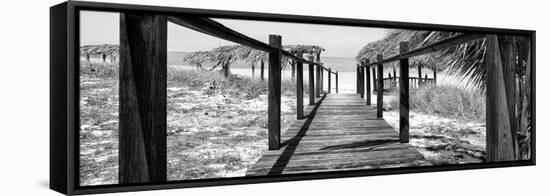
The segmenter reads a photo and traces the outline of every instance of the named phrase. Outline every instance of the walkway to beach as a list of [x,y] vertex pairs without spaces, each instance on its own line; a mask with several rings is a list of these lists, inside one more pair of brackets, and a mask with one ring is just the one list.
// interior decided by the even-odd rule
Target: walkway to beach
[[398,167],[431,165],[415,148],[408,144],[399,142],[399,133],[382,118],[377,118],[376,108],[366,105],[364,100],[357,94],[326,94],[317,100],[315,105],[305,107],[306,119],[298,120],[281,136],[281,149],[268,151],[253,165],[247,171],[247,176],[255,176],[302,173],[380,168]]

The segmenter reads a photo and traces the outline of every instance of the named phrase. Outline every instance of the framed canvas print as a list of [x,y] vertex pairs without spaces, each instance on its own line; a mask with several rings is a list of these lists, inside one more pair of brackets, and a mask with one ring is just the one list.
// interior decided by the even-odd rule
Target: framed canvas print
[[505,29],[288,15],[88,2],[71,1],[50,7],[50,167],[50,189],[66,194],[83,194],[313,179],[531,165],[535,165],[535,31]]

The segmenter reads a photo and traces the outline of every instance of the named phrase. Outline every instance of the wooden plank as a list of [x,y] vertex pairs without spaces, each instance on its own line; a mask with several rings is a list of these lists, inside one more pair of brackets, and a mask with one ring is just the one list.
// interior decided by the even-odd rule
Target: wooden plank
[[[383,79],[382,81],[383,75],[383,64],[381,63],[377,65],[377,69],[378,73],[377,72],[378,77],[377,94],[377,117],[379,118],[383,118],[383,88],[384,90],[383,83]],[[382,53],[377,55],[377,60],[380,61],[383,59]]]
[[311,110],[315,114],[311,119],[295,121],[284,133],[281,138],[282,144],[279,150],[265,152],[259,160],[247,169],[247,176],[275,175],[282,174],[318,172],[348,170],[429,165],[428,161],[417,151],[411,146],[405,143],[400,143],[399,133],[384,120],[376,117],[377,110],[366,106],[358,94],[327,94],[316,107],[307,106],[305,110]]
[[269,35],[269,44],[274,47],[280,49],[278,50],[269,52],[268,56],[269,58],[268,75],[269,73],[268,82],[268,136],[269,150],[276,150],[280,148],[280,132],[281,102],[281,53],[282,47],[281,36],[277,35]]
[[[371,82],[370,69],[369,67],[365,67],[366,79],[366,84],[365,82],[366,90],[366,105],[371,105],[371,96],[372,98],[371,91]],[[365,59],[365,64],[369,64],[369,59]]]
[[[308,69],[309,79],[308,83],[309,87],[309,105],[314,105],[315,103],[315,88],[316,86],[314,80],[314,64],[310,64],[312,63],[308,64]],[[309,61],[313,61],[313,56],[309,56]]]
[[[297,72],[296,81],[296,98],[297,104],[296,102],[297,111],[296,109],[297,118],[298,120],[304,118],[303,96],[303,63],[301,62],[297,62],[296,65]],[[297,56],[299,57],[303,57],[303,53],[298,51]]]
[[166,120],[167,80],[167,18],[160,15],[127,13],[121,12],[120,17],[120,71],[119,94],[120,98],[119,113],[119,184],[154,182],[166,182],[166,167],[166,132],[167,124]]
[[486,35],[486,54],[485,58],[486,74],[486,83],[487,87],[486,94],[486,145],[487,161],[490,162],[507,161],[514,160],[512,139],[511,136],[511,130],[508,113],[507,97],[505,92],[504,79],[500,51],[497,36],[493,34]]

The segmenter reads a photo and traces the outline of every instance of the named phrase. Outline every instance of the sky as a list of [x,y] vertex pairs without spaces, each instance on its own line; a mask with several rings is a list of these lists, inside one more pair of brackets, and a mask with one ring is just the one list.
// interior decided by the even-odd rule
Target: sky
[[[274,34],[281,35],[283,45],[318,45],[326,49],[322,54],[323,56],[342,57],[355,57],[361,48],[368,43],[374,41],[378,40],[384,37],[387,29],[377,28],[356,27],[329,25],[324,25],[297,23],[268,22],[262,21],[218,19],[217,19],[213,19],[230,28],[255,39],[267,43],[269,34]],[[80,26],[81,33],[80,38],[81,45],[102,44],[119,44],[119,13],[113,12],[81,11]],[[186,52],[193,51],[208,50],[223,45],[236,44],[231,42],[194,31],[169,22],[168,25],[168,51],[182,51]]]

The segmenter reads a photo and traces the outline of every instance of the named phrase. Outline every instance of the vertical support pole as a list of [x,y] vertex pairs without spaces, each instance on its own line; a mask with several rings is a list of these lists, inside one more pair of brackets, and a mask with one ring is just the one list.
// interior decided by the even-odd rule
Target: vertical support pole
[[[297,101],[296,105],[297,109],[297,119],[299,120],[304,118],[303,105],[303,62],[299,61],[297,62],[296,63],[296,69],[297,73],[296,80],[296,91]],[[301,58],[303,57],[303,52],[299,52],[295,55]]]
[[355,93],[359,94],[359,66],[358,64],[356,68],[355,66]]
[[[399,60],[400,72],[400,86],[399,84],[400,89],[399,104],[400,102],[399,114],[400,112],[399,127],[399,137],[401,143],[408,143],[409,141],[409,83],[409,58]],[[409,42],[400,42],[400,53],[404,53],[408,52],[409,48]],[[419,72],[420,70],[420,64],[419,66]],[[419,75],[419,79],[422,77]]]
[[515,157],[518,158],[519,151],[517,141],[518,121],[517,123],[516,109],[517,105],[516,98],[518,95],[516,88],[518,87],[516,78],[515,73],[516,61],[515,38],[512,36],[499,36],[501,45],[502,59],[503,75],[505,79],[504,82],[505,90],[507,98],[508,108],[510,121],[512,141],[513,145],[514,153]]
[[119,90],[120,102],[119,109],[119,184],[154,182],[166,182],[167,154],[166,136],[167,124],[166,120],[167,114],[166,108],[167,104],[167,20],[165,16],[141,13],[123,12],[120,16],[120,76]]
[[[372,69],[372,86],[374,87],[374,91],[378,92],[378,81],[376,79],[376,74],[378,74],[378,72],[376,72],[376,67],[378,66],[373,66]],[[376,60],[378,60],[377,58]]]
[[264,60],[261,60],[261,71],[260,72],[261,76],[261,80],[264,80]]
[[321,67],[322,66],[318,65],[316,67],[316,97],[320,97],[321,91],[321,75],[320,77],[321,71]]
[[281,36],[277,35],[269,35],[269,45],[279,49],[275,51],[269,52],[268,57],[269,64],[268,65],[268,131],[268,136],[269,150],[278,150],[280,147],[280,122],[281,112],[280,108],[281,104],[281,49],[282,45],[281,40]]
[[[377,118],[383,118],[383,91],[384,87],[383,86],[383,79],[382,81],[383,75],[383,65],[384,64],[380,63],[378,64],[377,65],[377,73],[378,77],[377,84],[378,82],[377,89]],[[380,54],[378,54],[377,57],[377,61],[380,62],[383,60],[383,56]]]
[[417,80],[418,84],[418,87],[420,87],[422,83],[422,64],[417,62],[418,66],[418,82]]
[[364,90],[365,92],[364,87],[364,71],[363,67],[360,67],[364,64],[363,63],[362,61],[361,64],[359,66],[359,89],[360,97],[363,98],[364,98],[364,93],[365,95]]
[[506,161],[514,160],[510,121],[504,82],[504,77],[500,52],[497,35],[489,34],[486,37],[486,54],[485,58],[486,74],[486,94],[486,145],[487,161],[489,162]]
[[335,88],[337,95],[339,91],[338,90],[338,85],[339,87],[338,80],[339,82],[338,77],[338,70],[335,74]]
[[329,68],[327,72],[328,80],[328,92],[330,95],[331,91],[331,77],[332,71],[331,73],[331,68]]
[[[308,71],[309,79],[308,83],[309,87],[309,105],[314,105],[315,103],[315,87],[316,87],[314,79],[314,64],[310,63],[308,66]],[[309,56],[309,61],[312,62],[313,62],[313,56]]]
[[320,72],[320,92],[322,93],[324,89],[324,71],[325,71],[323,67],[321,67]]
[[[371,105],[371,78],[370,67],[365,67],[366,75],[366,103],[367,105]],[[366,65],[370,64],[369,59],[366,59],[365,62]]]
[[433,69],[433,80],[434,82],[433,83],[435,87],[437,83],[436,72],[437,74],[437,68],[434,62]]

